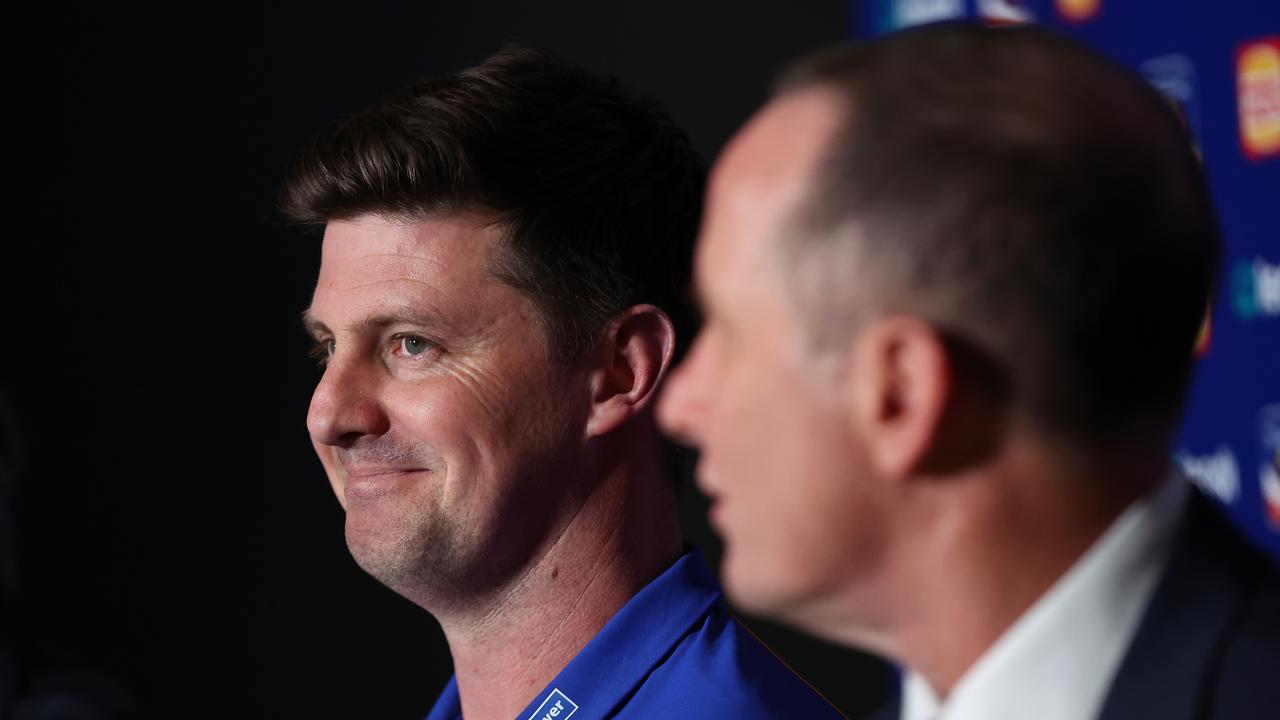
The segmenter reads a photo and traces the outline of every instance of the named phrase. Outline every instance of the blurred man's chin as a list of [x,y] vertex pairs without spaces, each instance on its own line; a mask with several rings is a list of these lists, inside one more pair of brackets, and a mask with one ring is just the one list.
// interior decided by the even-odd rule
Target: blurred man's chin
[[802,619],[821,599],[812,578],[794,573],[794,566],[787,563],[786,558],[776,558],[763,562],[759,556],[736,556],[727,549],[722,574],[726,596],[735,607],[745,613],[812,632],[812,628],[803,627]]
[[775,618],[787,607],[789,593],[783,578],[776,577],[765,564],[756,557],[735,553],[732,549],[726,548],[724,559],[722,576],[725,593],[734,606],[746,613],[760,617]]

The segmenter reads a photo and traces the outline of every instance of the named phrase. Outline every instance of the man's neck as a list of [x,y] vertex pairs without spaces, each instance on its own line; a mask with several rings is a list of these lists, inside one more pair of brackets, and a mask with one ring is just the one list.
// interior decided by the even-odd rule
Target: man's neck
[[[1159,481],[1165,470],[1160,462],[1114,469],[1110,478],[1094,469],[1060,467],[1050,471],[1032,472],[1038,464],[1013,464],[1011,481],[975,487],[974,494],[942,511],[933,524],[937,538],[919,537],[918,551],[928,556],[910,576],[919,586],[899,595],[909,598],[894,619],[891,632],[896,656],[917,672],[943,697],[992,645],[1083,556],[1130,503]],[[1083,485],[1111,489],[1101,493],[1079,492]]]
[[622,467],[600,483],[561,534],[519,578],[479,613],[469,612],[466,617],[438,617],[450,647],[464,717],[468,720],[509,720],[517,716],[632,596],[668,567],[680,555],[681,537],[672,494],[654,491],[651,482],[668,482],[662,477],[630,478]]

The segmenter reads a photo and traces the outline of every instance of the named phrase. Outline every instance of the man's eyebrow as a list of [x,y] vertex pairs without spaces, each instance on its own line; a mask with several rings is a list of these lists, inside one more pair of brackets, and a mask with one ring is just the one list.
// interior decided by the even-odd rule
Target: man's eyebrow
[[303,310],[300,316],[302,324],[305,330],[313,339],[318,340],[322,337],[332,334],[324,323],[318,320],[312,313],[311,309],[309,308]]
[[[347,326],[346,330],[353,334],[360,334],[398,324],[421,327],[447,329],[447,326],[438,315],[421,311],[413,308],[401,308],[356,320]],[[332,331],[322,322],[313,315],[309,307],[301,315],[302,323],[307,332],[316,339],[333,335]]]

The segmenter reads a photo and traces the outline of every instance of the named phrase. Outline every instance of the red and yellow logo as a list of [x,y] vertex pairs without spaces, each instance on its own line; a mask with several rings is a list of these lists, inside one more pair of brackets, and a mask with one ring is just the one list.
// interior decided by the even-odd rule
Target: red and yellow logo
[[1071,22],[1083,22],[1091,19],[1097,15],[1101,5],[1101,0],[1056,0],[1057,10],[1063,18]]
[[1269,37],[1241,45],[1237,52],[1237,80],[1240,138],[1245,155],[1254,161],[1280,155],[1280,37]]

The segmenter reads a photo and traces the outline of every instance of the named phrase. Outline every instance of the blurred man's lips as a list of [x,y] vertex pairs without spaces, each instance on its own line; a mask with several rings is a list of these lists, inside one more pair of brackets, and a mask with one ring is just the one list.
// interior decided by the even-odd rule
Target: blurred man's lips
[[708,499],[707,520],[711,527],[724,539],[725,534],[724,519],[724,506],[722,501],[718,498],[710,495]]
[[698,472],[696,476],[696,483],[699,489],[706,498],[708,505],[707,512],[709,521],[714,528],[719,529],[717,520],[722,513],[722,501],[720,493],[713,489],[708,481],[706,473],[702,472]]
[[709,473],[705,470],[703,465],[700,464],[695,471],[695,483],[704,496],[706,496],[710,501],[714,502],[719,494],[712,486],[712,483],[709,477]]

